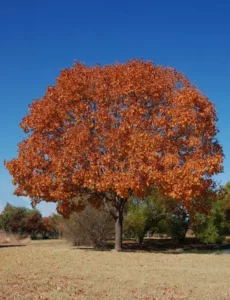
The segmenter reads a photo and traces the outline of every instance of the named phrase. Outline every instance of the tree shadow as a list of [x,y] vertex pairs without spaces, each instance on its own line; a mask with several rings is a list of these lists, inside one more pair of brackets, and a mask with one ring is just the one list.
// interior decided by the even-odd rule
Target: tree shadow
[[114,245],[106,244],[105,246],[101,247],[85,246],[72,246],[71,250],[81,250],[86,251],[101,252],[112,251],[114,249]]
[[5,244],[1,245],[0,243],[0,248],[5,248],[18,247],[23,247],[28,245],[19,245],[15,244],[9,245]]
[[[176,243],[170,239],[160,239],[155,238],[151,239],[147,239],[141,244],[136,243],[134,240],[126,240],[126,238],[123,242],[123,247],[122,252],[125,253],[135,252],[140,253],[158,253],[173,254],[177,254],[184,253],[184,250],[196,247],[196,240],[191,238],[186,239],[183,243]],[[114,249],[114,243],[113,241],[109,241],[103,248],[83,247],[74,246],[72,249],[74,250],[95,251],[113,251]]]
[[[196,238],[191,237],[187,237],[183,242],[176,242],[169,238],[155,238],[145,239],[143,243],[141,244],[136,243],[135,240],[125,239],[123,241],[123,246],[122,253],[156,253],[171,254],[200,253],[200,254],[207,253],[212,253],[219,250],[230,249],[230,243],[221,245],[215,244],[208,244],[210,245],[199,243]],[[114,241],[109,241],[103,248],[83,247],[78,247],[76,246],[72,248],[73,250],[96,251],[102,252],[109,251],[114,251]]]

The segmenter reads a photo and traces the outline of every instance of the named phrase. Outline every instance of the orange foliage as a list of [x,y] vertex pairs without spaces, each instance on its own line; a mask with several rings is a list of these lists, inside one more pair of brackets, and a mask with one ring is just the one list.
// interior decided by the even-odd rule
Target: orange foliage
[[[76,208],[67,201],[79,195],[82,190],[95,191],[105,193],[109,191],[122,198],[127,198],[131,193],[137,196],[143,196],[150,185],[159,186],[163,192],[169,196],[182,201],[187,207],[191,198],[200,196],[212,183],[211,176],[222,171],[223,150],[215,139],[217,133],[215,108],[209,100],[180,73],[173,69],[155,65],[151,62],[132,60],[126,63],[113,65],[89,67],[77,62],[73,67],[62,71],[57,79],[55,86],[48,87],[45,96],[41,99],[34,101],[30,108],[30,113],[22,120],[21,127],[29,136],[19,144],[19,152],[17,158],[5,163],[17,186],[15,194],[28,196],[36,202],[42,200],[55,202],[59,200],[59,211],[67,214]],[[80,200],[78,210],[84,207]],[[93,198],[89,197],[91,203]]]

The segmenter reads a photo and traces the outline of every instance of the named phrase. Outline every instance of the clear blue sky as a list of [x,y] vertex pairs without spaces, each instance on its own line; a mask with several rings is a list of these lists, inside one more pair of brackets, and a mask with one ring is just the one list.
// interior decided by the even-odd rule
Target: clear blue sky
[[[27,200],[13,196],[13,187],[11,183],[11,178],[3,165],[4,159],[11,159],[17,155],[17,143],[22,139],[23,135],[19,127],[19,123],[28,110],[28,106],[35,98],[42,97],[47,85],[53,84],[61,69],[72,65],[75,59],[91,65],[98,63],[102,64],[125,61],[131,58],[140,58],[154,60],[156,64],[170,65],[181,71],[206,94],[215,103],[219,119],[218,126],[220,130],[219,139],[223,146],[226,157],[224,173],[216,177],[225,184],[230,178],[230,116],[230,0],[201,1],[184,1],[134,1],[128,0],[107,1],[41,0],[27,1],[10,0],[1,2],[0,15],[0,97],[1,104],[0,113],[0,209],[8,202],[17,205],[28,205]],[[44,203],[39,208],[46,215],[54,210],[54,206]]]

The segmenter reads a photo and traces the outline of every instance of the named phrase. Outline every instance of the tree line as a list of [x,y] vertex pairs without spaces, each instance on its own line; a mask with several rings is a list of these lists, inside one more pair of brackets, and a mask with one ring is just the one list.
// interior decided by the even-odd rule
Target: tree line
[[58,223],[60,218],[58,215],[54,214],[48,217],[42,217],[41,213],[38,210],[21,207],[14,206],[8,203],[7,203],[3,210],[0,214],[0,229],[6,231],[4,232],[10,233],[17,234],[24,237],[28,235],[33,239],[41,238],[43,239],[54,238],[58,238],[60,233]]

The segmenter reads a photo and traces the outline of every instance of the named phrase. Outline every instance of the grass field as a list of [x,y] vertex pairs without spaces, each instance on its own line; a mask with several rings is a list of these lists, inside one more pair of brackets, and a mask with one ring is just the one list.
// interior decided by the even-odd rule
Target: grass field
[[130,252],[96,251],[88,249],[77,249],[67,245],[62,240],[50,241],[35,241],[19,247],[0,247],[0,299],[58,299],[153,299],[230,299],[230,255],[198,254],[176,254],[162,253]]

